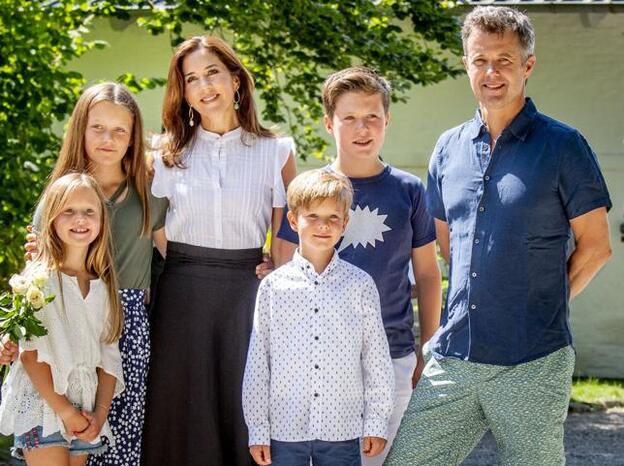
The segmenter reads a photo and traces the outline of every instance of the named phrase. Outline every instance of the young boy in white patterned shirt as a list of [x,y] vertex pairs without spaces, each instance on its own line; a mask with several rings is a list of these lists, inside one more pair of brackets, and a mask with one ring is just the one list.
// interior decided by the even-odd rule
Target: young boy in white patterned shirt
[[340,466],[361,466],[360,437],[364,455],[375,456],[384,450],[388,421],[393,409],[394,373],[381,316],[379,297],[375,283],[367,273],[339,258],[334,247],[344,232],[353,195],[349,180],[341,175],[322,169],[303,173],[293,180],[288,189],[288,219],[292,228],[299,233],[299,246],[292,260],[262,280],[257,296],[254,323],[243,386],[243,408],[248,430],[251,456],[259,465],[290,466]]

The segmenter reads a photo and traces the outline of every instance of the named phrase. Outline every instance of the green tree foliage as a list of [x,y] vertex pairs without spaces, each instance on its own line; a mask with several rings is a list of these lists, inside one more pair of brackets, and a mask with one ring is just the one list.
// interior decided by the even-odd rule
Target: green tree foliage
[[23,265],[23,244],[25,229],[34,205],[59,148],[59,138],[52,128],[55,122],[62,121],[71,110],[84,82],[79,74],[66,69],[67,62],[101,43],[84,41],[82,36],[90,19],[88,8],[81,8],[72,2],[52,7],[43,6],[43,2],[23,0],[0,0],[0,215],[2,227],[0,231],[0,277],[6,279]]
[[[390,79],[396,91],[393,100],[403,100],[405,91],[413,85],[428,85],[459,74],[456,57],[461,50],[457,20],[447,6],[450,2],[431,0],[213,0],[89,1],[64,0],[52,1],[0,0],[0,202],[1,228],[0,275],[5,280],[21,267],[23,236],[34,205],[59,148],[60,140],[52,128],[68,116],[84,84],[82,76],[67,69],[67,63],[103,43],[83,39],[93,17],[113,17],[137,22],[153,34],[169,33],[173,46],[185,39],[183,25],[191,24],[230,40],[254,75],[263,104],[263,119],[284,125],[297,140],[300,156],[323,157],[326,143],[315,131],[321,118],[320,87],[327,72],[355,64],[372,66]],[[160,79],[147,79],[125,74],[117,78],[136,92],[163,83],[164,70]]]
[[457,19],[449,8],[448,3],[435,0],[232,0],[228,1],[165,0],[161,1],[126,2],[120,1],[100,3],[101,8],[107,8],[108,14],[127,17],[127,9],[141,7],[138,23],[154,34],[170,33],[173,46],[186,39],[182,25],[193,24],[210,33],[233,39],[233,45],[253,74],[264,105],[263,116],[265,120],[286,124],[289,132],[295,136],[301,157],[325,155],[326,142],[315,132],[322,115],[320,87],[328,72],[356,64],[371,66],[390,79],[396,91],[393,99],[402,100],[405,91],[413,85],[428,85],[461,74],[456,56],[461,50]]

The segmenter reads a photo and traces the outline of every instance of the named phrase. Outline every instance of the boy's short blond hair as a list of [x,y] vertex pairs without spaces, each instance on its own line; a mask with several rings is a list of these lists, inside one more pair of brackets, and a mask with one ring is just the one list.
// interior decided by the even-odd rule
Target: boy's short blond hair
[[379,94],[381,97],[385,113],[388,114],[391,94],[391,86],[388,80],[377,74],[374,70],[364,67],[351,67],[331,74],[325,81],[322,88],[322,100],[325,114],[331,118],[333,118],[337,100],[342,95],[348,92],[361,92],[369,94]]
[[351,206],[353,198],[353,189],[351,183],[347,177],[326,169],[314,169],[303,173],[297,176],[289,185],[287,195],[287,201],[289,210],[296,216],[301,209],[308,208],[314,201],[322,201],[326,199],[335,199],[342,208],[344,214],[347,214]]

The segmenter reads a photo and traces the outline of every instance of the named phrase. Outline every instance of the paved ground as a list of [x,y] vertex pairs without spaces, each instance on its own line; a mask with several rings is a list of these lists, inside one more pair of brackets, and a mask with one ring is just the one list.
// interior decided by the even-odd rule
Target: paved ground
[[[624,409],[620,408],[607,411],[591,413],[570,413],[566,422],[565,442],[567,462],[566,466],[624,466]],[[493,436],[488,432],[476,449],[462,464],[462,466],[497,466],[496,451],[496,445]]]
[[[567,466],[624,466],[624,409],[621,408],[592,413],[571,413],[566,423],[566,435],[565,439],[567,458]],[[496,457],[496,446],[493,438],[489,432],[475,450],[462,464],[462,466],[499,466]],[[18,462],[6,463],[0,462],[0,466],[24,465]]]

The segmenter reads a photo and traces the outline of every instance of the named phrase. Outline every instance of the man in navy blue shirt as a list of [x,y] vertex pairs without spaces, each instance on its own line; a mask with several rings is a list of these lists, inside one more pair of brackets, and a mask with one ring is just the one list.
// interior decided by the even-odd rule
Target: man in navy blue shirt
[[[567,411],[574,361],[569,321],[569,299],[579,294],[611,256],[607,212],[612,204],[595,156],[580,132],[538,112],[532,101],[525,98],[526,83],[535,66],[533,28],[528,17],[512,8],[488,6],[475,8],[466,18],[462,32],[465,55],[463,59],[479,109],[473,119],[442,134],[431,158],[427,191],[427,208],[435,218],[437,237],[443,254],[450,264],[449,294],[440,327],[425,348],[426,366],[404,418],[386,465],[457,465],[466,457],[489,427],[497,440],[501,465],[564,465],[563,426]],[[577,247],[568,258],[566,245],[572,234]]]
[[[326,128],[336,141],[337,158],[327,169],[348,176],[354,188],[354,198],[344,236],[337,246],[340,258],[363,269],[374,279],[380,295],[382,317],[394,366],[395,392],[393,412],[388,427],[386,448],[379,456],[362,458],[363,466],[379,466],[383,463],[411,396],[413,387],[425,366],[421,352],[416,356],[413,331],[414,317],[411,301],[411,287],[408,276],[408,268],[412,267],[414,273],[419,307],[420,339],[422,344],[434,334],[439,325],[441,309],[441,280],[436,255],[434,223],[426,208],[424,185],[418,178],[384,163],[379,158],[389,120],[390,84],[370,69],[356,67],[337,72],[328,77],[323,86],[323,102]],[[291,256],[298,239],[295,233],[284,220],[277,239],[291,244]],[[281,244],[282,256],[278,263],[289,259],[285,244]]]

